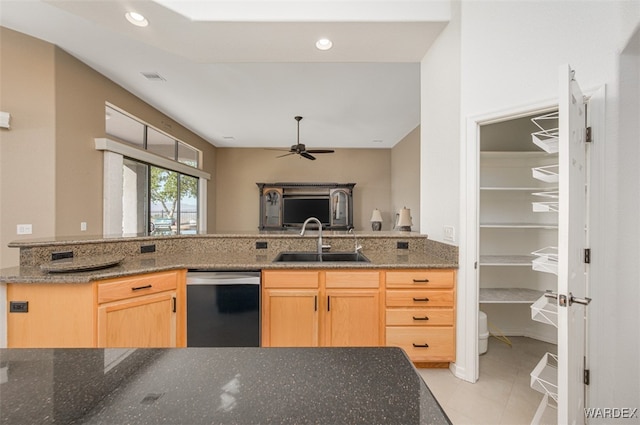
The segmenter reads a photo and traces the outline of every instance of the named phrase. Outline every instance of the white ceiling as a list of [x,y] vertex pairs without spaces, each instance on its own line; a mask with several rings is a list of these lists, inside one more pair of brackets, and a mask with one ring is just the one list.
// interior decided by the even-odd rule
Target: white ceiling
[[[0,25],[54,43],[218,147],[287,147],[296,142],[296,114],[305,117],[300,124],[300,139],[309,149],[359,147],[390,148],[420,123],[420,60],[447,23],[450,11],[449,0],[286,0],[282,1],[254,0],[213,1],[169,0],[150,1],[100,0],[66,1],[0,0]],[[124,19],[125,11],[141,12],[151,22],[147,28],[134,27]],[[319,37],[329,37],[335,46],[324,53],[313,46]],[[166,81],[149,81],[141,73],[159,73]]]

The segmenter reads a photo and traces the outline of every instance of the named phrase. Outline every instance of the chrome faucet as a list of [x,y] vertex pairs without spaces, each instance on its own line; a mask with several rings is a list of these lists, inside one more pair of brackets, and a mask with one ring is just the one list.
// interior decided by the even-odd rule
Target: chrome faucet
[[357,254],[360,250],[362,250],[362,246],[358,244],[358,242],[354,227],[351,227],[347,232],[353,234],[354,238],[354,244],[355,250],[353,251]]
[[300,236],[304,236],[306,228],[306,225],[311,221],[315,221],[318,225],[318,234],[317,251],[318,255],[322,255],[323,250],[322,231],[322,224],[319,219],[318,219],[314,217],[310,217],[304,221],[300,235]]

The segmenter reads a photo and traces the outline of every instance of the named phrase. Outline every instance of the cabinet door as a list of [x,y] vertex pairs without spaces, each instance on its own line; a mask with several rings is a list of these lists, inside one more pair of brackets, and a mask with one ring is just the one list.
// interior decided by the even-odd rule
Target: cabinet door
[[95,347],[94,285],[89,283],[85,284],[72,283],[25,283],[25,284],[7,284],[7,301],[12,302],[28,302],[28,312],[7,312],[7,348],[82,348]]
[[402,347],[413,362],[448,362],[455,361],[455,329],[453,326],[445,327],[397,327],[387,327],[386,334],[386,344],[390,346]]
[[282,189],[272,188],[265,188],[263,191],[263,204],[262,206],[263,214],[261,226],[267,228],[271,227],[275,228],[282,227],[282,209],[283,205],[282,196]]
[[382,346],[380,326],[379,292],[375,290],[327,290],[325,341],[325,346]]
[[169,291],[161,293],[132,298],[125,300],[98,305],[98,347],[176,347],[176,291]]
[[264,293],[262,315],[262,346],[267,347],[315,347],[319,345],[318,314],[318,290],[296,289],[266,289]]

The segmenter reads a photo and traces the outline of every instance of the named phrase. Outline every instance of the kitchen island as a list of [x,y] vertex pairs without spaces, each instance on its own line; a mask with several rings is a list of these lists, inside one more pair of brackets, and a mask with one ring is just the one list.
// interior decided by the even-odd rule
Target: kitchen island
[[403,351],[396,348],[193,348],[171,349],[0,349],[0,424],[24,423],[147,424],[381,424],[451,424],[446,415]]

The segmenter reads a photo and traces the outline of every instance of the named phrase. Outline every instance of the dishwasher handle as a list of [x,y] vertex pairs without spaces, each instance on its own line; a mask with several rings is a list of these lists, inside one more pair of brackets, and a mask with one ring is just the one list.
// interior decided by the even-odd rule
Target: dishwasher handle
[[260,285],[260,272],[221,272],[199,271],[194,271],[192,272],[188,272],[186,281],[187,285]]

